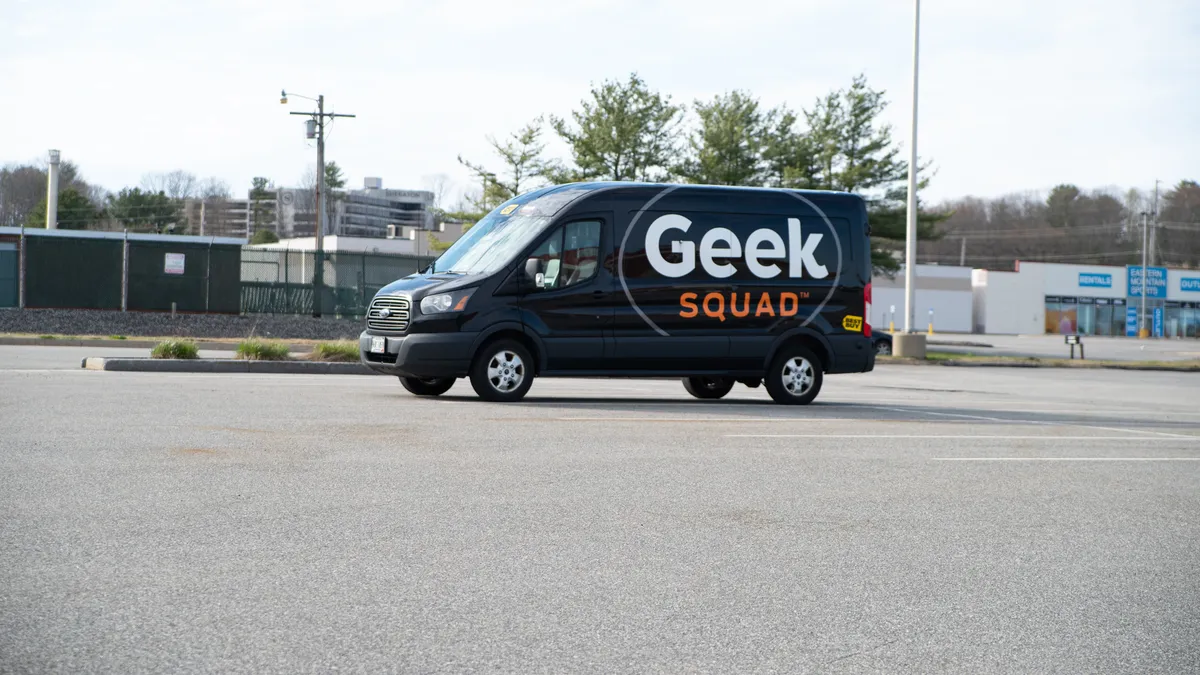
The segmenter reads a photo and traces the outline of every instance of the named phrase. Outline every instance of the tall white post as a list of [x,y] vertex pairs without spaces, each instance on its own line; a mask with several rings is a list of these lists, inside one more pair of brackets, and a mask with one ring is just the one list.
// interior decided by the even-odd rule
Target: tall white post
[[915,0],[913,50],[912,114],[911,118],[910,156],[908,182],[905,274],[905,332],[914,333],[915,323],[915,278],[917,239],[917,138],[918,102],[919,46],[920,0]]
[[60,151],[52,149],[49,153],[48,182],[47,195],[46,224],[46,229],[57,229],[57,217],[59,182],[60,158]]

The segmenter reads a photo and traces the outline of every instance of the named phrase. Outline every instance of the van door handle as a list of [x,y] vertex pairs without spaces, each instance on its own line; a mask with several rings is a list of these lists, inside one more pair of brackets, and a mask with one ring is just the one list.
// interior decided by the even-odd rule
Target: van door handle
[[607,296],[609,292],[602,290],[594,290],[592,295],[594,299],[601,299]]

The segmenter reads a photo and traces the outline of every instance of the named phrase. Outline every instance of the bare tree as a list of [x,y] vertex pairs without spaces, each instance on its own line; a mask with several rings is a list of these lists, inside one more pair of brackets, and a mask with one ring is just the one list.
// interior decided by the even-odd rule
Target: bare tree
[[171,199],[180,200],[191,198],[196,196],[200,186],[200,182],[194,174],[181,170],[176,170],[166,173],[152,173],[144,175],[141,181],[141,187],[146,191],[154,193],[162,192]]
[[450,178],[446,174],[438,173],[440,174],[427,175],[423,177],[423,182],[426,189],[434,194],[433,208],[441,210],[445,210],[447,205],[446,202],[450,188]]

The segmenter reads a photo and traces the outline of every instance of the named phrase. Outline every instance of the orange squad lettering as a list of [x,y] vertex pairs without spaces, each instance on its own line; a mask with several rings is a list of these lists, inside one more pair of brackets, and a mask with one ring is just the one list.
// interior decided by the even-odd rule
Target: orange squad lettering
[[[735,318],[744,318],[750,316],[752,303],[751,292],[731,293],[727,304],[724,293],[710,292],[704,295],[703,300],[698,303],[699,295],[693,291],[680,294],[679,302],[681,309],[678,315],[684,318],[696,318],[702,310],[704,315],[723,322],[727,320],[727,310]],[[806,300],[811,296],[807,291],[798,292],[780,292],[776,299],[770,292],[763,292],[759,295],[754,311],[754,317],[770,316],[791,317],[798,314],[800,300]]]

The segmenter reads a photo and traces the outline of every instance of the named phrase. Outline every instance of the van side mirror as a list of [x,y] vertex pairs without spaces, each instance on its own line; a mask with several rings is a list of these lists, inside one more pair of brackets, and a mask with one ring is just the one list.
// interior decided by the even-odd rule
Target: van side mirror
[[524,271],[526,280],[540,289],[542,279],[538,279],[543,276],[541,270],[542,261],[538,258],[530,258],[526,260]]

